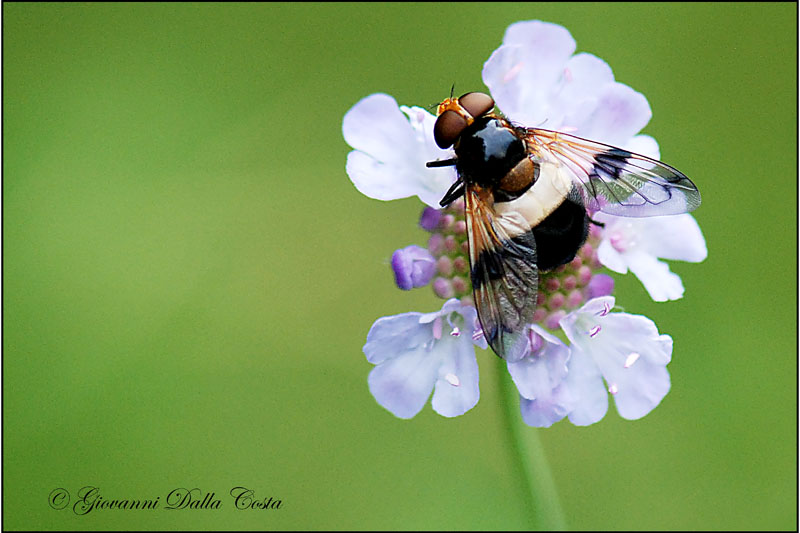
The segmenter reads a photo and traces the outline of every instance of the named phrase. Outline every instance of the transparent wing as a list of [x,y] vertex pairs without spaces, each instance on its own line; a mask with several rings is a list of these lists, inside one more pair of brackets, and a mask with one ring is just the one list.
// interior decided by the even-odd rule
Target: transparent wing
[[466,217],[470,250],[471,278],[475,304],[481,325],[488,343],[500,357],[509,361],[519,360],[524,354],[527,345],[526,326],[532,323],[537,301],[538,271],[536,264],[536,244],[529,225],[519,213],[505,213],[498,216],[481,196],[489,193],[474,186],[467,186],[465,195],[466,203]]
[[529,151],[540,163],[556,165],[559,170],[565,171],[577,186],[570,200],[580,203],[588,209],[616,215],[638,217],[680,214],[694,210],[700,205],[700,194],[695,185],[683,173],[672,167],[654,159],[611,146],[554,131],[532,128],[525,131]]

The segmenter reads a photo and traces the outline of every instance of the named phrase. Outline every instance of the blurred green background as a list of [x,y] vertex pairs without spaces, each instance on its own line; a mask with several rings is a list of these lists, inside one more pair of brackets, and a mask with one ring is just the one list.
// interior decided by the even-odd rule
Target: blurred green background
[[[635,423],[621,419],[612,406],[601,423],[580,429],[565,421],[540,433],[570,529],[797,529],[797,449],[797,21],[796,4],[302,4],[144,5],[3,4],[3,307],[3,500],[5,529],[525,529],[531,517],[496,389],[497,358],[479,350],[482,398],[466,416],[445,420],[427,406],[414,420],[401,421],[377,405],[367,389],[368,364],[361,351],[370,325],[380,316],[441,306],[427,289],[405,293],[394,288],[388,260],[394,249],[426,240],[416,223],[421,207],[417,198],[385,203],[361,196],[346,176],[342,116],[360,97],[386,91],[402,104],[428,106],[447,96],[453,82],[459,91],[482,90],[481,68],[512,22],[537,18],[565,25],[583,50],[607,60],[617,78],[647,96],[654,116],[644,131],[659,140],[663,159],[688,174],[704,194],[696,214],[710,251],[704,264],[671,263],[687,289],[682,301],[654,304],[635,278],[617,276],[617,301],[629,312],[645,314],[674,339],[671,392],[654,412]],[[74,494],[85,485],[97,485],[105,498],[162,498],[175,487],[199,488],[223,501],[220,510],[146,511],[97,510],[85,517],[49,508],[48,495],[59,486]],[[227,491],[238,484],[282,501],[281,510],[235,511]]]

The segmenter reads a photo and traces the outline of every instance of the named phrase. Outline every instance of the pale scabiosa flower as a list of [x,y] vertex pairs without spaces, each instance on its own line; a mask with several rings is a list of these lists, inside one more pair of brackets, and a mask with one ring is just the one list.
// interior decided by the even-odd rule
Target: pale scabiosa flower
[[[658,258],[700,262],[707,254],[702,234],[691,215],[635,219],[592,213],[594,221],[585,244],[570,263],[539,274],[539,300],[521,357],[505,363],[519,393],[522,418],[530,426],[547,427],[566,417],[575,425],[594,424],[607,413],[609,393],[623,419],[641,418],[659,404],[671,386],[666,366],[672,355],[672,338],[659,333],[654,323],[646,317],[614,311],[613,279],[602,271],[604,266],[620,274],[632,270],[657,302],[682,297],[682,281]],[[373,94],[359,101],[343,118],[343,138],[354,148],[347,157],[347,173],[359,192],[384,201],[417,195],[425,204],[418,224],[430,234],[426,249],[414,245],[397,250],[390,261],[398,287],[405,290],[430,285],[434,294],[447,302],[435,313],[407,313],[378,319],[369,332],[364,352],[373,367],[368,386],[378,403],[400,418],[415,417],[433,392],[432,409],[446,417],[459,416],[473,407],[480,397],[474,346],[487,347],[473,304],[463,199],[438,210],[439,202],[456,178],[454,167],[427,168],[425,162],[453,158],[453,149],[441,150],[433,139],[434,116],[422,108],[400,106],[387,94]],[[502,44],[483,65],[483,79],[500,110],[515,123],[565,132],[658,158],[659,146],[652,137],[638,133],[652,117],[646,97],[614,79],[610,66],[590,53],[575,54],[576,43],[564,27],[539,21],[513,23],[507,30]]]

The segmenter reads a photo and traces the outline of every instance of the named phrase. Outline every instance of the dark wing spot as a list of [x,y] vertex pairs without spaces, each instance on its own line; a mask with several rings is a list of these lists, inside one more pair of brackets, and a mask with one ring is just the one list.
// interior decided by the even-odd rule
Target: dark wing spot
[[513,270],[510,274],[518,276],[522,270],[521,266],[528,264],[536,265],[536,242],[532,231],[502,242],[500,246],[495,249],[486,249],[482,250],[471,270],[471,280],[473,289],[478,289],[485,281],[493,281],[508,277],[507,269]]

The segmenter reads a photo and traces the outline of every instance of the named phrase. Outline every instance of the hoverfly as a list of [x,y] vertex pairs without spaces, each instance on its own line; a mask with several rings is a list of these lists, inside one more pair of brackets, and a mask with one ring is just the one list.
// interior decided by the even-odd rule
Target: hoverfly
[[538,274],[570,262],[587,239],[592,212],[599,211],[614,215],[637,217],[681,214],[693,210],[700,205],[700,195],[695,185],[681,172],[659,161],[618,148],[555,131],[517,126],[495,112],[493,99],[487,94],[472,91],[458,98],[449,98],[439,104],[433,137],[440,148],[454,147],[455,158],[428,162],[427,167],[456,166],[458,178],[439,203],[444,208],[463,195],[469,246],[470,270],[474,301],[487,342],[499,357],[513,362],[522,357],[525,346],[525,329],[532,321],[537,302]]

